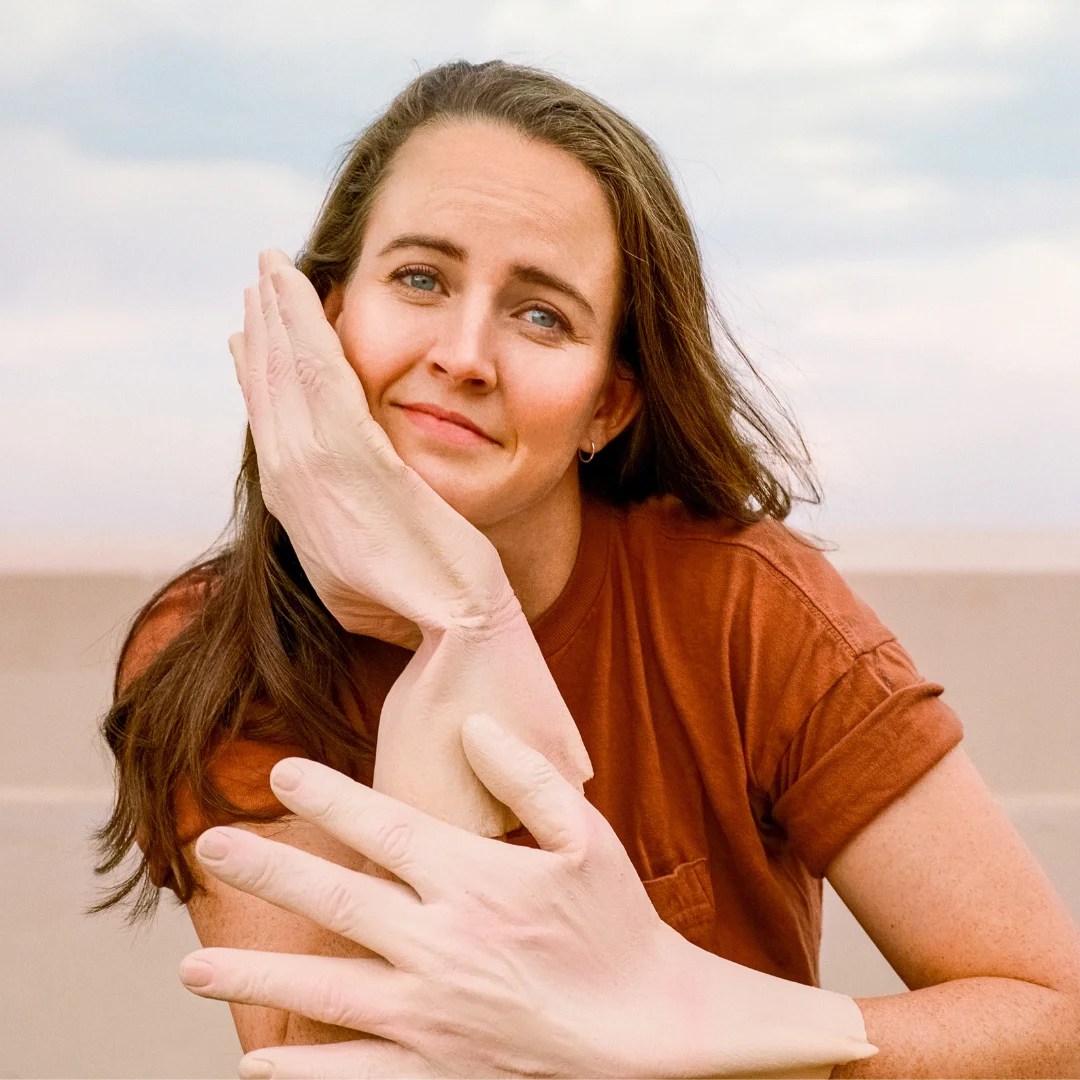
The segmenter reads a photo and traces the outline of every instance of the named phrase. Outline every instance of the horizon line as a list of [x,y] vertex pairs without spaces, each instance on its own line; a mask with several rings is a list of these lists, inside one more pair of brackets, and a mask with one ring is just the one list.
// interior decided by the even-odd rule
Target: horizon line
[[[825,555],[842,572],[933,572],[1080,573],[1080,527],[1024,530],[943,526],[893,527],[855,526],[830,529],[793,526],[800,533],[826,543]],[[195,561],[214,544],[215,537],[202,534],[112,534],[84,532],[76,534],[10,534],[0,537],[0,576],[128,576],[166,578]]]

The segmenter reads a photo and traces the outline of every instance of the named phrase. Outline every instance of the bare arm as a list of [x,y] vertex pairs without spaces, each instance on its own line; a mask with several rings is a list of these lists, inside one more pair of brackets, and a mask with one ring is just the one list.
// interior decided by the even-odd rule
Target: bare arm
[[[249,894],[240,891],[202,872],[191,843],[183,851],[205,891],[194,894],[186,908],[202,945],[334,956],[371,957],[372,952],[319,926],[300,915],[293,914]],[[256,1005],[229,1003],[240,1043],[245,1052],[260,1047],[298,1044],[305,1045],[365,1037],[358,1032],[314,1021],[302,1015]],[[303,820],[291,816],[279,822],[240,827],[348,867],[386,878],[387,873],[348,847]]]
[[857,836],[828,867],[829,881],[912,992],[857,1000],[865,1019],[868,1039],[880,1048],[877,1056],[836,1067],[834,1077],[889,1076],[1080,1076],[1080,933],[1043,872],[993,798],[964,752],[957,748]]

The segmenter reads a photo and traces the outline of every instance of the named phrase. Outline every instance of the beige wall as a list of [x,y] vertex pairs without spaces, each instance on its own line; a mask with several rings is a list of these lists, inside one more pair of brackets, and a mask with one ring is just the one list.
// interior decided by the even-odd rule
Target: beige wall
[[[0,577],[0,711],[5,751],[0,760],[0,944],[7,968],[0,988],[0,1077],[234,1076],[239,1052],[224,1005],[198,1000],[181,989],[174,973],[180,957],[197,943],[182,911],[165,903],[153,927],[132,935],[116,917],[85,918],[81,912],[94,895],[87,832],[107,814],[111,771],[94,726],[108,699],[112,660],[126,620],[155,584],[149,577]],[[1077,648],[1080,574],[860,574],[849,578],[904,643],[927,676],[945,683],[947,698],[966,724],[968,750],[1078,919],[1080,912],[1080,656]],[[828,987],[859,995],[893,992],[903,986],[828,888],[822,977]]]

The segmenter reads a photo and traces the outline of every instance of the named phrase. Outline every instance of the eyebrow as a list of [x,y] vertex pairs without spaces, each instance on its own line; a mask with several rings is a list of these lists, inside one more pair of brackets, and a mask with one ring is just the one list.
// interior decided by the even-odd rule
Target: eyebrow
[[[591,305],[578,289],[563,279],[537,266],[529,264],[514,264],[511,268],[511,276],[522,282],[543,286],[566,295],[585,309],[594,320],[596,316]],[[390,241],[379,253],[379,257],[404,248],[423,248],[438,251],[455,262],[467,262],[467,253],[464,248],[444,238],[425,234],[404,234]]]

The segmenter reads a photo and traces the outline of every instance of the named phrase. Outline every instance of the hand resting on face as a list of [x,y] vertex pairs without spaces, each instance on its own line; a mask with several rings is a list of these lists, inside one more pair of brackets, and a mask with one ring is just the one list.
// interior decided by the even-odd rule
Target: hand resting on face
[[245,291],[244,333],[232,335],[229,343],[256,447],[263,497],[268,510],[281,522],[312,585],[324,604],[345,629],[358,634],[393,628],[395,638],[407,636],[412,647],[420,644],[417,630],[402,634],[404,620],[427,632],[464,628],[494,630],[519,607],[490,541],[444,501],[400,459],[383,430],[370,415],[361,384],[349,366],[312,286],[280,250],[261,254],[259,285]]
[[315,592],[345,629],[416,647],[416,654],[386,698],[380,720],[374,787],[436,816],[488,836],[501,835],[517,827],[518,821],[477,782],[461,753],[460,726],[468,712],[494,710],[512,716],[516,732],[580,788],[593,771],[582,741],[545,663],[493,545],[401,460],[384,431],[372,418],[361,386],[309,280],[280,251],[261,254],[259,284],[245,292],[244,331],[229,341],[249,417],[265,504],[284,528]]

